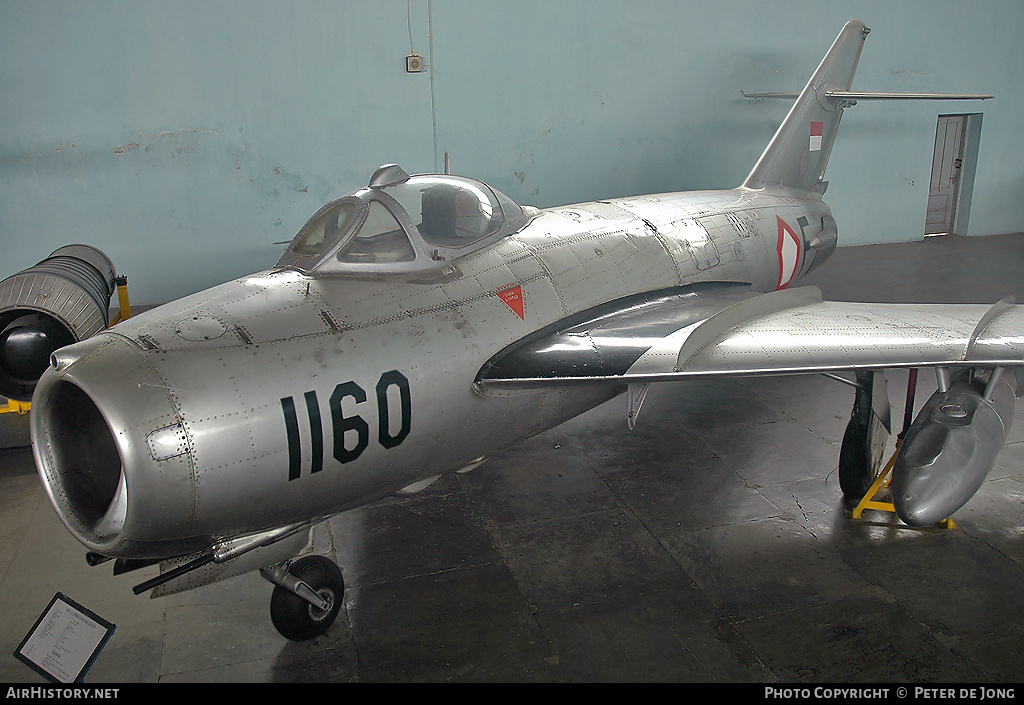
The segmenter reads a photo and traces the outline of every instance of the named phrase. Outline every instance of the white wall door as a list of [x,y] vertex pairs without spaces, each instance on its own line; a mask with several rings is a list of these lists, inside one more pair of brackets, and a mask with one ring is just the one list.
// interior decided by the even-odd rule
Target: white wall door
[[926,219],[925,235],[951,234],[953,230],[963,159],[963,138],[966,115],[940,115],[937,124]]

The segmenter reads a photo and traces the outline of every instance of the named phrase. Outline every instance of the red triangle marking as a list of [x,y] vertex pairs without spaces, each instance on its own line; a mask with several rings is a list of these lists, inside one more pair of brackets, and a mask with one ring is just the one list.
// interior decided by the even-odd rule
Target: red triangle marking
[[511,311],[517,315],[521,320],[525,320],[525,307],[521,287],[519,284],[498,293],[498,295]]

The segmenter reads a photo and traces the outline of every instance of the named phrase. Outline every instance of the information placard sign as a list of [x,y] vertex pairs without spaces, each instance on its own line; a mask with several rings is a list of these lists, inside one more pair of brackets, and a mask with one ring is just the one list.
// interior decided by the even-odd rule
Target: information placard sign
[[114,624],[101,618],[58,591],[16,650],[13,655],[51,681],[63,683],[80,682],[116,628]]

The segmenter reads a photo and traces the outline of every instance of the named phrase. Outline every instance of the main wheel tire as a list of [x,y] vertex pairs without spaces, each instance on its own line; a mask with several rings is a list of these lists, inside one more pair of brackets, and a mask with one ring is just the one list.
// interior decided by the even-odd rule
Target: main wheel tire
[[839,457],[839,480],[845,503],[849,508],[857,505],[870,488],[874,480],[869,464],[867,444],[867,427],[855,419],[851,419],[844,434]]
[[270,609],[272,622],[281,635],[292,641],[303,641],[325,633],[335,620],[340,611],[344,594],[344,581],[341,571],[334,562],[324,556],[312,555],[294,561],[289,567],[289,573],[305,583],[330,605],[326,610],[321,610],[292,592],[280,586],[275,587],[271,600]]

